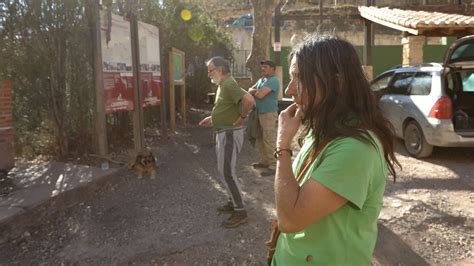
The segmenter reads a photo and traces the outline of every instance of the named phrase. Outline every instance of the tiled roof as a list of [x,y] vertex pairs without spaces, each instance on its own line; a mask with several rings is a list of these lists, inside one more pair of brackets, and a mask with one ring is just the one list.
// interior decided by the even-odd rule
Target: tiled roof
[[469,16],[456,14],[452,14],[436,12],[418,11],[397,9],[385,7],[372,7],[360,6],[359,9],[360,15],[364,18],[379,24],[399,30],[408,32],[415,35],[426,35],[445,34],[449,32],[449,31],[454,32],[462,30],[464,32],[472,34],[474,33],[474,16]]
[[[326,15],[349,15],[353,14],[357,15],[358,13],[357,6],[351,5],[341,5],[339,6],[324,6],[323,9],[323,14]],[[282,10],[282,14],[285,15],[298,15],[315,16],[319,15],[320,11],[319,6],[311,6],[307,7],[290,9],[289,8]]]

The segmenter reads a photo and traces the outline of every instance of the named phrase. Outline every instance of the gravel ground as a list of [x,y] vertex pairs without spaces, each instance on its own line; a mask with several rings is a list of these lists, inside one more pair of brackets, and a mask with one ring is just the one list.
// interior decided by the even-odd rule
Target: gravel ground
[[[269,235],[269,221],[274,217],[273,190],[273,177],[260,177],[259,172],[249,167],[257,155],[256,151],[246,143],[239,161],[240,167],[238,173],[241,179],[249,214],[249,223],[234,229],[225,229],[220,225],[228,216],[218,214],[214,209],[227,201],[224,189],[216,180],[214,144],[211,130],[194,127],[199,118],[206,116],[206,111],[191,109],[189,126],[166,138],[153,131],[147,132],[147,137],[158,160],[158,180],[146,179],[138,180],[132,172],[124,171],[114,178],[121,178],[121,182],[103,187],[95,197],[41,220],[35,226],[25,229],[22,236],[0,246],[0,264],[14,264],[25,265],[36,264],[55,265],[60,264],[93,265],[102,264],[159,265],[265,265],[265,251],[264,243]],[[474,259],[472,247],[474,222],[474,149],[436,149],[432,157],[422,160],[410,158],[401,146],[398,150],[398,157],[403,166],[396,183],[388,181],[379,226],[379,237],[373,261],[373,265],[474,265]]]
[[399,172],[399,180],[395,183],[389,182],[385,193],[384,206],[380,218],[380,223],[395,234],[429,264],[474,265],[472,244],[474,239],[474,189],[474,148],[437,148],[431,157],[423,160],[416,159],[408,156],[401,143],[399,141],[397,157],[402,164],[403,170]]

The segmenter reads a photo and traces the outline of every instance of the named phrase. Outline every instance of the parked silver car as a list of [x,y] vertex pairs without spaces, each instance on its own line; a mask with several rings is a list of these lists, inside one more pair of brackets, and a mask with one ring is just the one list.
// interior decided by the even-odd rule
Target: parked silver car
[[393,125],[397,136],[403,139],[407,150],[410,155],[419,158],[430,156],[434,146],[451,147],[474,147],[474,36],[468,36],[458,40],[452,44],[446,53],[443,64],[433,63],[411,66],[404,66],[396,67],[381,74],[373,80],[371,88],[379,98],[379,105],[388,119]]

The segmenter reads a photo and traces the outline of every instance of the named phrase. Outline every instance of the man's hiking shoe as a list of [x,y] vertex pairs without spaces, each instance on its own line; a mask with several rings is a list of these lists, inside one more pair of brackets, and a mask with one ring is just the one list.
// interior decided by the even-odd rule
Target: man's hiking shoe
[[227,203],[227,204],[217,208],[217,211],[220,213],[232,213],[234,212],[234,208],[232,203],[230,202]]
[[268,168],[269,166],[270,165],[263,164],[259,162],[260,163],[253,163],[252,166],[254,168]]
[[224,221],[222,225],[226,228],[234,228],[239,226],[239,225],[247,223],[247,215],[246,211],[236,211],[232,213],[232,215],[225,221]]

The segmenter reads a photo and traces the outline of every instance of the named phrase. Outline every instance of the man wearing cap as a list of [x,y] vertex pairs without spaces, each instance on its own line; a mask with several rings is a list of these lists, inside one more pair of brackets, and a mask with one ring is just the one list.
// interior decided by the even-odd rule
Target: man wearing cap
[[253,168],[260,168],[265,170],[260,174],[263,176],[272,175],[275,173],[276,161],[273,155],[276,143],[278,112],[278,99],[280,87],[278,78],[275,75],[276,66],[274,62],[270,60],[264,60],[260,62],[261,66],[262,76],[248,91],[256,99],[256,108],[258,115],[259,132],[257,136],[256,141],[260,156],[260,161],[252,164]]

